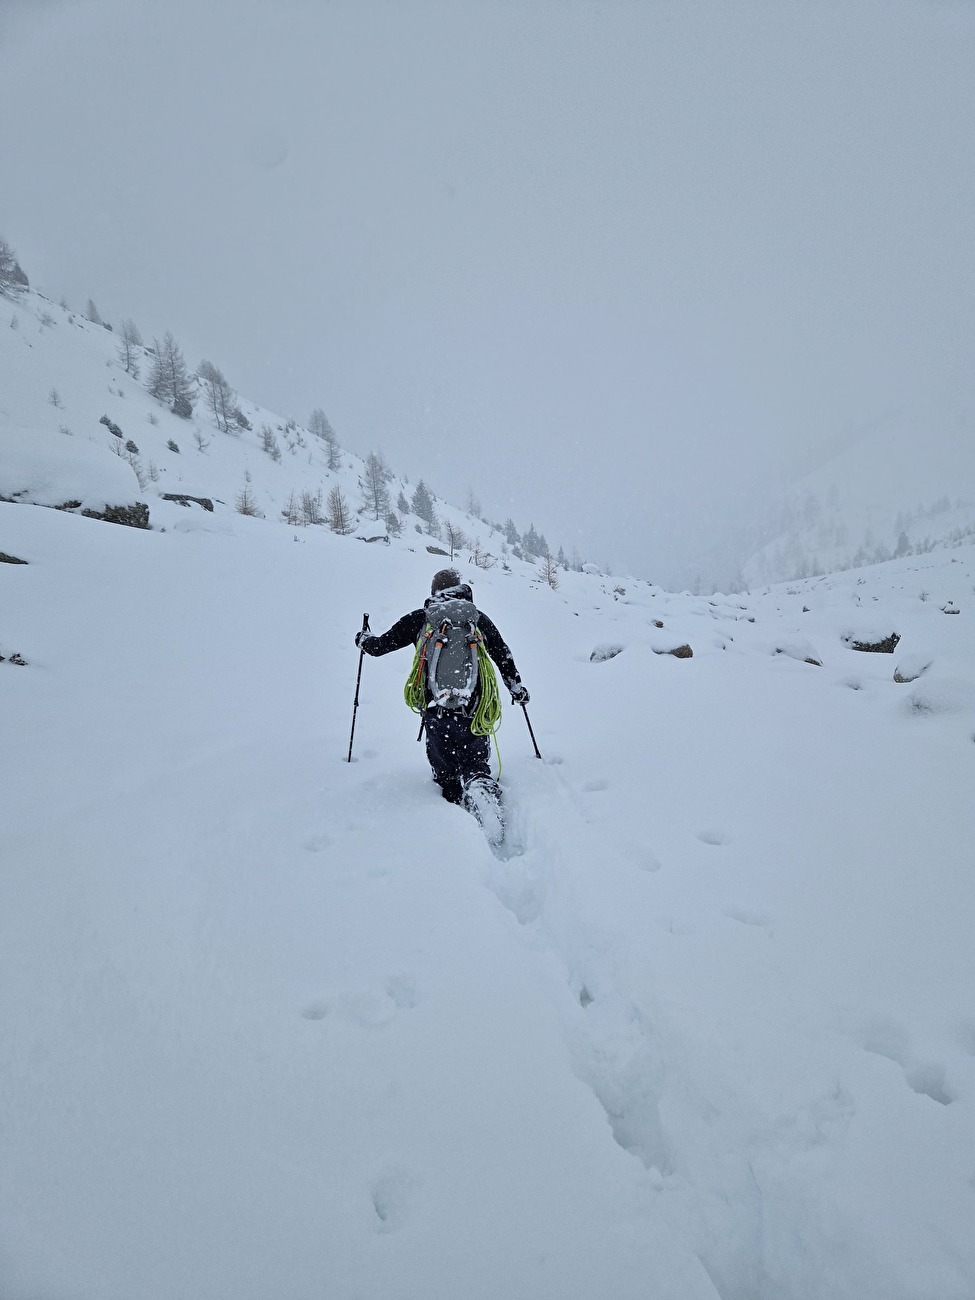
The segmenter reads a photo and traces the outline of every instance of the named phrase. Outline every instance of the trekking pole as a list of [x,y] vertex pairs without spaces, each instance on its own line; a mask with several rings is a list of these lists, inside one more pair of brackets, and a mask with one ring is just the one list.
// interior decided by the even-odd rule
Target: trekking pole
[[[352,722],[347,761],[351,764],[356,717],[359,704],[359,693],[364,652],[360,646],[353,710]],[[365,634],[369,629],[369,614],[364,614],[361,632]]]
[[526,722],[534,749],[535,755],[538,759],[542,759],[529,716],[527,710],[527,704],[522,704],[521,706],[524,712]]

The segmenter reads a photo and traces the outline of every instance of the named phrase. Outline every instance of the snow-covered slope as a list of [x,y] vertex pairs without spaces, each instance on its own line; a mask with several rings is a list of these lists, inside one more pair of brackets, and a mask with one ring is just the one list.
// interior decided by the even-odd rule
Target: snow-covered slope
[[[153,358],[148,348],[135,348],[140,377],[127,372],[120,359],[118,335],[32,291],[14,301],[0,296],[0,499],[102,512],[106,505],[124,506],[137,501],[148,504],[151,527],[187,527],[184,516],[200,507],[173,505],[166,495],[197,497],[215,504],[213,526],[237,508],[246,489],[252,512],[282,524],[282,513],[306,494],[323,521],[329,492],[336,487],[342,492],[360,537],[386,533],[386,523],[362,507],[363,460],[342,449],[337,468],[330,470],[327,446],[297,420],[270,412],[239,396],[235,398],[249,428],[235,427],[234,434],[220,432],[200,391],[190,420],[179,418],[146,391]],[[441,523],[451,522],[499,559],[505,540],[486,523],[440,501],[434,501]],[[416,516],[398,510],[400,522],[412,545],[428,525]],[[405,479],[393,478],[387,486],[394,507],[400,493],[408,502],[412,491]],[[426,536],[423,544],[440,545],[440,537]]]
[[975,422],[963,412],[947,423],[932,428],[922,415],[902,412],[879,421],[856,437],[837,439],[806,464],[770,512],[766,503],[759,545],[743,565],[744,582],[754,585],[882,562],[895,556],[927,553],[934,548],[975,536]]
[[[971,546],[743,600],[711,602],[572,573],[556,592],[498,568],[476,576],[477,598],[509,639],[526,682],[544,761],[535,760],[521,716],[508,714],[499,742],[522,855],[496,860],[472,819],[438,799],[400,693],[405,657],[366,661],[353,764],[346,762],[360,612],[381,628],[423,596],[435,561],[420,549],[380,548],[228,514],[219,533],[203,511],[186,512],[183,531],[145,532],[24,505],[0,504],[0,549],[29,563],[0,566],[0,697],[8,746],[0,797],[5,866],[0,887],[4,1151],[0,1184],[0,1261],[4,1297],[295,1297],[811,1297],[967,1299],[975,1286],[975,1058],[973,900],[975,681]],[[897,631],[903,638],[893,655],[856,652],[849,642]],[[931,664],[917,681],[896,684],[893,670]],[[688,642],[692,659],[656,653]]]
[[[387,547],[275,521],[280,494],[325,480],[313,444],[273,461],[242,436],[171,454],[166,489],[229,499],[248,456],[268,519],[150,500],[154,529],[141,531],[24,503],[26,495],[110,503],[132,469],[105,447],[104,412],[149,456],[189,426],[164,412],[139,435],[125,413],[152,407],[118,372],[108,331],[34,319],[21,303],[0,398],[0,474],[29,492],[0,509],[0,569],[0,707],[6,743],[0,794],[0,1292],[5,1300],[319,1299],[613,1300],[970,1300],[975,1290],[975,874],[975,546],[966,544],[747,596],[705,599],[591,573],[562,573],[554,591],[525,563],[463,568],[518,660],[543,758],[536,760],[520,710],[507,709],[499,740],[516,853],[496,858],[472,818],[438,798],[401,693],[408,655],[365,661],[352,764],[346,762],[357,661],[352,639],[365,609],[377,631],[420,602],[441,560],[413,524]],[[63,330],[98,362],[67,367]],[[352,495],[360,468],[345,455],[339,479]],[[62,374],[31,360],[50,344]],[[900,637],[890,654],[855,649]]]

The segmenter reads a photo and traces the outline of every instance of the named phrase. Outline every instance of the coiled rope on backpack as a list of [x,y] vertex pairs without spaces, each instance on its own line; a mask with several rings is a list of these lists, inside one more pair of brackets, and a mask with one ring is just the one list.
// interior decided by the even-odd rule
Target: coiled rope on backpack
[[[477,654],[480,685],[478,704],[471,721],[471,730],[474,735],[494,736],[501,722],[502,705],[495,668],[480,636],[477,642]],[[420,638],[417,643],[409,675],[404,686],[404,701],[413,713],[422,714],[427,706],[425,675],[427,652],[430,638],[429,634]]]
[[426,705],[426,695],[424,675],[428,637],[421,637],[416,646],[413,661],[409,675],[404,686],[404,698],[407,705],[414,713],[420,714],[424,712]]
[[481,691],[478,705],[471,723],[472,733],[476,735],[494,736],[500,724],[502,707],[495,669],[483,643],[480,639],[477,646],[477,651]]

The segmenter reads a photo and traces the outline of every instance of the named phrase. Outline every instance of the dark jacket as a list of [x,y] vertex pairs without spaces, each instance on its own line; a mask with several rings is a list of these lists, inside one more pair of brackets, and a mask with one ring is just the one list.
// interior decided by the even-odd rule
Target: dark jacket
[[[424,606],[405,615],[395,622],[388,631],[380,635],[363,636],[359,642],[361,649],[373,656],[380,656],[408,646],[415,646],[428,621],[427,608],[435,598],[431,597]],[[505,685],[510,692],[521,685],[521,680],[510,650],[492,620],[484,612],[478,611],[477,626],[483,637],[484,645],[499,671]],[[452,596],[473,602],[473,594],[469,585],[463,584],[438,593],[439,597]]]

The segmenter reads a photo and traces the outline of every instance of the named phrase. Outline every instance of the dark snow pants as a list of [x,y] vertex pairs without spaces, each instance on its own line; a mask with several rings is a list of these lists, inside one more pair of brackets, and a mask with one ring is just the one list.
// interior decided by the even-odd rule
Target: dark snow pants
[[428,710],[425,714],[426,749],[435,782],[440,786],[445,799],[460,804],[464,785],[473,777],[490,778],[490,742],[488,736],[474,736],[470,729],[470,718],[457,713],[443,710]]

